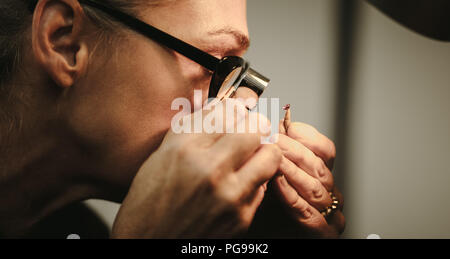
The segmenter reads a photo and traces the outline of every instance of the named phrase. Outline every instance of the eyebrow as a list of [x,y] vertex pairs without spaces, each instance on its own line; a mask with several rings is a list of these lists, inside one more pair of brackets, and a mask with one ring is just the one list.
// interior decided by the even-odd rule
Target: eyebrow
[[223,28],[221,29],[208,32],[208,36],[214,36],[229,35],[233,37],[236,41],[237,45],[236,47],[223,47],[221,48],[217,47],[213,47],[207,50],[212,51],[217,51],[228,52],[233,51],[237,52],[242,51],[246,51],[250,46],[250,40],[248,36],[242,32],[234,29],[232,28]]

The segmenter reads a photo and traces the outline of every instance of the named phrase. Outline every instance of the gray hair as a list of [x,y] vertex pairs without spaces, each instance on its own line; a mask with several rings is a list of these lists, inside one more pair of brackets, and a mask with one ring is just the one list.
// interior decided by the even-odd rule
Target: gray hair
[[[31,24],[32,18],[31,6],[38,2],[37,0],[0,0],[0,93],[6,91],[3,86],[11,80],[17,71],[22,59],[21,54],[26,41],[27,31]],[[97,25],[102,31],[107,32],[110,28],[117,27],[115,22],[105,14],[85,5],[84,10],[87,16],[93,20],[93,24]],[[134,13],[135,7],[143,0],[101,0],[106,4],[120,10],[130,13]]]

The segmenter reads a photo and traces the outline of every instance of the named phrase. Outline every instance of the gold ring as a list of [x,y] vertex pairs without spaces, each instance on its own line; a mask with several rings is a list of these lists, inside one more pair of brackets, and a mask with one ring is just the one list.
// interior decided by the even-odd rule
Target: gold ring
[[331,192],[329,194],[332,200],[332,204],[320,213],[325,217],[327,217],[334,213],[338,208],[339,202],[336,196]]

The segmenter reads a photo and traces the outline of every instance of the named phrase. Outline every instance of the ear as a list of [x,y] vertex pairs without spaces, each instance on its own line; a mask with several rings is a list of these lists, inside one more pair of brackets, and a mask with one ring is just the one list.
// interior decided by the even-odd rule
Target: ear
[[86,70],[89,58],[87,44],[83,41],[81,33],[83,28],[84,13],[82,8],[77,0],[40,0],[37,5],[34,13],[32,25],[32,44],[33,52],[38,62],[44,69],[58,86],[67,88],[73,85],[76,81]]

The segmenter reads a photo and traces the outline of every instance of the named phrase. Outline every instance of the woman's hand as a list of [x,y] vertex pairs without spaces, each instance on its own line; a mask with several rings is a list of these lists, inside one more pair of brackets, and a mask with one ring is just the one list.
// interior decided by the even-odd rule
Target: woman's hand
[[[333,238],[337,237],[343,232],[345,225],[345,219],[342,213],[343,205],[343,198],[341,194],[334,185],[334,181],[331,172],[336,152],[334,143],[311,126],[303,123],[289,123],[290,115],[287,121],[280,122],[280,133],[278,136],[278,146],[282,149],[283,156],[280,168],[280,174],[276,177],[275,185],[282,199],[289,209],[290,213],[302,228],[308,230],[314,237],[326,237]],[[339,202],[338,209],[329,216],[325,217],[320,213],[332,204],[332,200],[330,196],[330,191],[336,196]]]
[[[261,145],[261,133],[224,134],[218,133],[179,134],[169,131],[159,149],[147,160],[138,173],[122,206],[114,224],[112,238],[214,238],[233,237],[242,233],[248,228],[263,198],[266,187],[265,183],[275,175],[280,165],[282,155],[277,145]],[[246,111],[233,121],[239,125],[243,124],[249,128],[249,117],[256,116],[269,123],[267,119],[254,113],[248,114],[242,104],[236,104],[234,100],[227,100],[227,105],[232,104],[239,105]],[[215,111],[198,111],[203,113],[203,118],[210,113]]]

